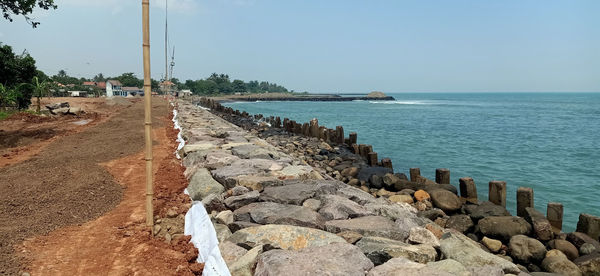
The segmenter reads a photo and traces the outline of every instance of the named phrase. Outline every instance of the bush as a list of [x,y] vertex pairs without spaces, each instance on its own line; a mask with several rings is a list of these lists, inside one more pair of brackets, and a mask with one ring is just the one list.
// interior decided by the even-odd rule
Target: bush
[[31,96],[32,98],[34,92],[33,87],[32,87],[28,85],[24,85],[19,88],[19,92],[17,98],[17,105],[19,110],[28,109],[31,104]]

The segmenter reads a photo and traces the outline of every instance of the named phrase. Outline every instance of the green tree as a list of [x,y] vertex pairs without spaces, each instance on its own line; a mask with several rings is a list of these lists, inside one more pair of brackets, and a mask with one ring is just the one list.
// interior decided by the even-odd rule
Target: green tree
[[95,76],[94,76],[92,80],[95,82],[105,82],[106,80],[106,78],[104,77],[102,73],[100,73]]
[[27,22],[35,29],[40,23],[31,18],[31,14],[36,6],[42,9],[47,10],[51,9],[55,9],[58,7],[54,4],[54,0],[0,0],[0,7],[2,10],[3,17],[7,20],[13,22],[12,15],[23,15]]
[[38,77],[37,76],[33,78],[32,83],[25,83],[21,85],[20,86],[20,87],[24,87],[28,86],[32,88],[33,92],[33,94],[36,98],[36,112],[40,114],[41,108],[41,98],[48,94],[49,86],[47,82],[40,82]]
[[241,93],[246,92],[246,84],[241,80],[237,79],[232,82],[232,84],[233,92],[237,92]]
[[121,75],[115,78],[115,79],[119,80],[124,87],[143,87],[143,80],[137,78],[134,73],[130,72],[128,73],[124,73]]

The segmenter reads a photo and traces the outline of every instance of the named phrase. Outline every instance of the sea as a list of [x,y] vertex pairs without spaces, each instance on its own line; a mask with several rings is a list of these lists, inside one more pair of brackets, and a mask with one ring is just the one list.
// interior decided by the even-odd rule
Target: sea
[[419,167],[423,176],[435,180],[435,168],[448,168],[451,172],[451,183],[458,187],[458,178],[469,176],[475,180],[480,200],[488,200],[488,181],[501,180],[507,182],[507,207],[511,214],[516,215],[516,192],[519,187],[531,187],[534,191],[534,202],[536,209],[545,214],[547,202],[561,202],[564,206],[563,231],[575,231],[580,212],[600,216],[600,93],[388,93],[395,101],[370,100],[343,102],[232,102],[225,105],[254,114],[285,117],[302,123],[318,117],[319,124],[332,128],[342,125],[347,136],[349,132],[358,132],[358,143],[371,144],[380,158],[387,157],[391,158],[395,172],[408,173],[410,168]]

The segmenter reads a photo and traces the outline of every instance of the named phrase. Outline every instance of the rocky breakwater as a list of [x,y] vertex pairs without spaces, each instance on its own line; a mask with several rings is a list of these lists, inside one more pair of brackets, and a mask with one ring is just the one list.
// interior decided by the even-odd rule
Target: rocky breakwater
[[[395,174],[385,160],[380,161],[363,154],[367,150],[372,154],[372,148],[356,146],[356,133],[346,138],[339,132],[320,130],[316,134],[328,132],[333,135],[318,138],[309,136],[317,122],[309,123],[305,132],[302,124],[299,131],[291,121],[277,127],[277,118],[268,118],[270,128],[262,118],[208,104],[221,118],[182,101],[180,105],[181,122],[187,145],[182,151],[190,183],[188,190],[195,200],[202,200],[212,217],[219,236],[221,252],[234,275],[324,274],[335,275],[501,275],[505,274],[538,275],[544,271],[558,275],[597,275],[600,245],[594,231],[595,218],[587,215],[579,232],[562,233],[557,222],[557,209],[550,209],[547,217],[530,207],[527,190],[521,192],[520,216],[513,216],[505,209],[506,187],[502,181],[490,181],[489,201],[479,202],[473,179],[463,177],[459,184],[460,192],[449,183],[449,170],[438,169],[435,181],[422,177],[416,168],[410,170],[410,179],[403,174]],[[222,119],[241,125],[246,131]]]

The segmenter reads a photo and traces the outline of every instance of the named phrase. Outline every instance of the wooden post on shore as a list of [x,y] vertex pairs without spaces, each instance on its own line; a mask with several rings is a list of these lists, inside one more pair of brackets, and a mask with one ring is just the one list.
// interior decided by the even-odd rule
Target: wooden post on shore
[[506,182],[502,181],[490,181],[489,184],[489,201],[497,205],[502,205],[500,206],[506,207]]
[[473,179],[470,177],[464,177],[459,179],[459,183],[460,193],[461,197],[465,199],[466,202],[471,202],[469,203],[477,204],[478,202],[478,197],[477,193],[476,186]]
[[444,168],[438,168],[440,169],[436,169],[436,183],[441,184],[450,184],[450,172],[448,169]]
[[151,133],[152,123],[151,110],[152,104],[150,60],[150,43],[149,20],[149,0],[142,0],[142,18],[143,40],[143,59],[144,81],[144,102],[145,110],[144,114],[145,142],[146,181],[146,224],[150,229],[153,232],[153,183],[152,160],[152,137]]
[[553,229],[552,229],[556,234],[560,233],[562,229],[563,219],[563,212],[564,212],[562,204],[557,202],[549,202],[547,205],[547,216],[546,216],[551,225]]
[[383,158],[381,161],[382,167],[388,168],[393,170],[392,162],[390,158]]
[[376,166],[378,162],[378,156],[376,152],[370,152],[367,154],[368,158],[369,159],[367,159],[370,166]]
[[318,119],[314,118],[309,122],[310,130],[310,136],[318,138],[319,136],[319,128]]
[[533,190],[532,188],[524,187],[519,187],[517,190],[516,198],[517,202],[517,216],[524,217],[527,215],[526,208],[533,208],[534,206],[534,197]]
[[350,132],[349,135],[349,142],[350,146],[352,144],[356,144],[357,142],[357,133],[355,132]]
[[420,173],[420,168],[410,168],[410,181],[413,182],[417,182],[418,179],[421,174]]
[[342,126],[336,126],[336,141],[334,141],[338,144],[343,144],[344,142],[344,131]]

